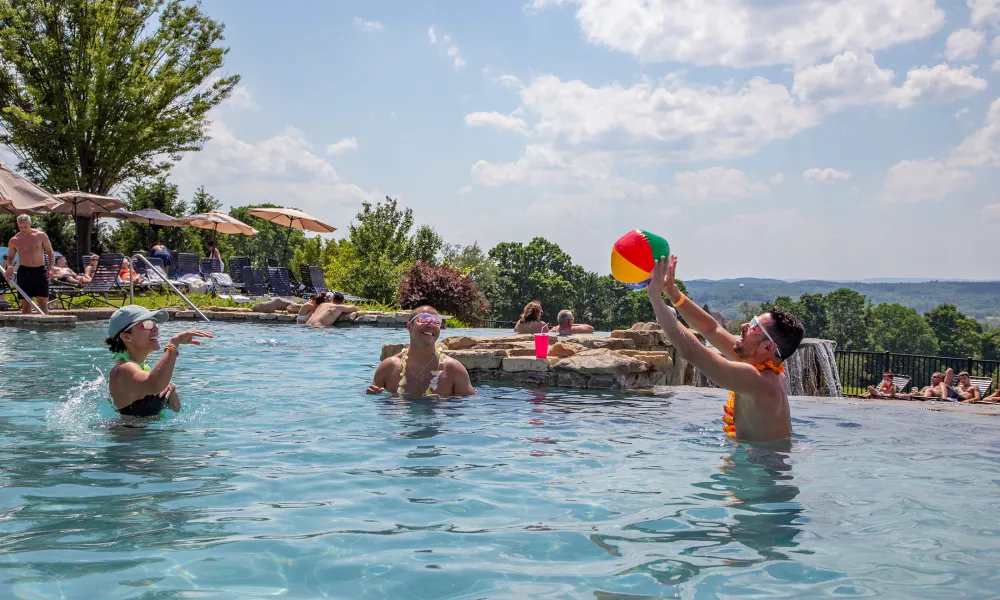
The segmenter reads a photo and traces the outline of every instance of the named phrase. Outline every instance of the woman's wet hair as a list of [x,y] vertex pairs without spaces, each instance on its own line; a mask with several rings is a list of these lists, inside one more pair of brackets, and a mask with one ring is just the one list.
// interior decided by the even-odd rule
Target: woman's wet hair
[[311,300],[316,304],[321,304],[329,300],[329,298],[326,293],[319,293],[314,296]]
[[541,319],[542,313],[542,306],[540,302],[536,300],[528,303],[525,307],[521,315],[520,320],[523,322],[537,321]]
[[113,353],[126,351],[125,345],[119,333],[113,337],[105,339],[105,343],[109,346],[109,350]]

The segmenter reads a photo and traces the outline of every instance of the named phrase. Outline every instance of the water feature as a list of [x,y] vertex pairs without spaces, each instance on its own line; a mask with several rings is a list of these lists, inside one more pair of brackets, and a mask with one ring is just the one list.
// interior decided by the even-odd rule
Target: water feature
[[[834,354],[835,342],[816,338],[804,338],[795,353],[785,363],[788,395],[826,397],[840,397],[842,389]],[[718,387],[697,369],[685,361],[681,360],[675,362],[680,373],[687,372],[686,379],[673,382],[674,385],[683,383],[701,387]]]
[[[475,397],[452,401],[408,401],[364,394],[383,343],[405,340],[405,330],[366,328],[314,331],[291,326],[212,322],[215,338],[199,348],[182,347],[175,379],[185,408],[142,428],[123,428],[107,401],[106,374],[112,362],[99,325],[81,324],[74,330],[0,329],[0,581],[3,599],[126,598],[516,598],[805,597],[856,596],[993,598],[1000,587],[997,488],[1000,471],[1000,422],[980,416],[892,406],[792,398],[794,438],[786,450],[763,449],[732,441],[721,433],[722,389],[679,387],[660,394],[531,389],[509,385],[480,386]],[[165,323],[162,339],[192,323]],[[494,335],[499,332],[451,330],[449,334]]]

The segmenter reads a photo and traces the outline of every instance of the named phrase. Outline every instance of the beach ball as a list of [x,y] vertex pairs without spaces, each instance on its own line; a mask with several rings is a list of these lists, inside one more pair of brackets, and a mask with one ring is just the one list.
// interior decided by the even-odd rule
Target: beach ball
[[635,289],[644,289],[650,281],[650,275],[655,265],[655,260],[662,256],[669,256],[669,245],[665,239],[647,231],[636,229],[623,236],[614,244],[611,255],[611,273],[615,279],[630,288]]

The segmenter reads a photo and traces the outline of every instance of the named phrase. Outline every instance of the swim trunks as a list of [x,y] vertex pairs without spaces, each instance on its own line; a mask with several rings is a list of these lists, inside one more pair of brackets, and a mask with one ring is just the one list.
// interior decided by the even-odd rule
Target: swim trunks
[[947,391],[945,399],[952,401],[960,401],[964,399],[955,388],[950,386],[946,386]]
[[29,298],[47,298],[49,291],[46,268],[44,266],[30,267],[20,265],[17,272],[16,283],[24,292]]

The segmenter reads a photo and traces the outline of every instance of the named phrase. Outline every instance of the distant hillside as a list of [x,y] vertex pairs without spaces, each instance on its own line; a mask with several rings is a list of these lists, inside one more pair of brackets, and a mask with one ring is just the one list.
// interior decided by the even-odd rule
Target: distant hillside
[[742,278],[716,281],[708,280],[684,280],[692,299],[703,305],[707,302],[713,311],[719,311],[729,318],[738,317],[737,306],[744,301],[756,303],[772,300],[779,296],[788,296],[794,299],[805,293],[818,293],[825,294],[843,287],[852,289],[867,296],[872,303],[897,303],[914,308],[922,313],[942,303],[948,302],[956,305],[961,312],[982,321],[996,323],[1000,318],[1000,282],[938,281],[915,283],[884,282],[880,283],[857,282],[807,281],[790,282],[771,279]]

